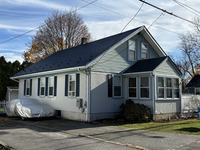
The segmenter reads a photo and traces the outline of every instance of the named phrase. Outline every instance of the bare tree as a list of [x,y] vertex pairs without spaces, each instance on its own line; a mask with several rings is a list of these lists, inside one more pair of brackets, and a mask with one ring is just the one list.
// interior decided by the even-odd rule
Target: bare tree
[[45,21],[44,25],[42,25],[36,33],[36,35],[32,38],[32,42],[28,44],[28,49],[24,54],[24,59],[26,60],[34,63],[39,61],[44,58],[60,50],[67,49],[81,44],[81,38],[87,38],[87,41],[90,41],[91,37],[87,27],[82,19],[76,12],[77,11],[64,12],[54,11]]
[[[190,78],[191,78],[195,75],[200,73],[200,66],[199,68],[200,60],[200,30],[199,26],[194,26],[194,28],[193,32],[187,32],[186,34],[182,34],[179,36],[180,40],[179,47],[181,51],[182,55],[178,58],[178,61],[176,61],[177,66],[179,67],[182,72],[185,79]],[[198,25],[200,22],[199,18],[195,18],[194,20]]]

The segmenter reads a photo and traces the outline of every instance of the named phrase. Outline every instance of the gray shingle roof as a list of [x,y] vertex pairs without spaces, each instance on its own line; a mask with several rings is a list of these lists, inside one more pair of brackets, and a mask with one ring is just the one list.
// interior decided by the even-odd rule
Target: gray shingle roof
[[200,87],[200,75],[195,75],[186,86],[187,87]]
[[161,57],[150,59],[146,59],[137,61],[136,63],[127,70],[123,73],[128,73],[141,72],[145,72],[152,71],[161,63],[168,57],[166,55],[165,57]]
[[140,27],[134,29],[118,34],[105,38],[75,47],[68,49],[59,51],[40,61],[21,71],[13,76],[14,77],[35,73],[60,69],[70,68],[74,67],[83,66],[87,64],[91,61],[93,60],[111,47],[115,44],[123,39],[132,33],[140,28]]

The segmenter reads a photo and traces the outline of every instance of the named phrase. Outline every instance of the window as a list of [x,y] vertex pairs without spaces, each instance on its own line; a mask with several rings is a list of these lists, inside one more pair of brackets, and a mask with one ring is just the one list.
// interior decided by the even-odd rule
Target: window
[[129,78],[129,97],[136,98],[137,96],[137,92],[136,81],[136,77],[132,78]]
[[166,90],[167,98],[172,98],[172,79],[170,78],[166,78]]
[[[179,79],[174,79],[174,98],[179,98]],[[199,93],[200,95],[200,90]]]
[[128,51],[128,60],[132,61],[136,60],[136,50],[135,41],[131,40],[129,40],[128,43],[129,50]]
[[143,98],[149,98],[149,77],[140,77],[140,97]]
[[70,74],[69,77],[69,88],[68,95],[71,97],[75,97],[76,93],[75,95],[76,87],[75,89],[76,85],[76,74]]
[[142,43],[141,48],[141,53],[142,51],[141,55],[141,59],[147,59],[148,57],[148,44]]
[[54,90],[54,77],[52,76],[53,77],[49,77],[49,81],[48,88],[49,88],[48,93],[49,96],[53,96]]
[[45,77],[42,77],[40,83],[40,94],[41,96],[45,96]]
[[158,98],[164,98],[164,77],[159,77],[157,78],[158,82],[157,80],[158,84]]
[[114,97],[120,97],[121,95],[121,76],[114,76],[114,85],[113,83],[114,89]]
[[195,88],[195,91],[196,95],[200,95],[200,88]]
[[27,79],[26,82],[26,96],[30,96],[30,79]]

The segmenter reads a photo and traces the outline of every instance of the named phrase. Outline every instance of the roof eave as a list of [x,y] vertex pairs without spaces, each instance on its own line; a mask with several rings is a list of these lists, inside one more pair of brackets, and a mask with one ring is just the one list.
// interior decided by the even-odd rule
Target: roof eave
[[84,66],[78,66],[80,67],[76,67],[61,69],[53,70],[40,72],[28,74],[16,76],[15,77],[11,77],[11,79],[16,79],[29,78],[41,76],[44,76],[56,74],[65,73],[75,71],[80,71],[81,69],[83,70],[87,68]]

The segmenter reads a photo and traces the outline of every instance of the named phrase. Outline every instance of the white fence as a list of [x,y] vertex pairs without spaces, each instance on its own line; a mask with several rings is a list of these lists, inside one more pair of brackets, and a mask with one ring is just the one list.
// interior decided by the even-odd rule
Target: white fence
[[182,96],[182,109],[181,107],[182,112],[182,116],[189,117],[197,117],[198,115],[198,109],[200,106],[200,95],[184,94]]
[[7,105],[7,101],[3,100],[5,101],[0,101],[0,113],[4,113],[4,110],[6,103]]

